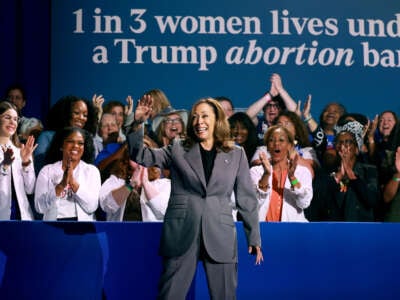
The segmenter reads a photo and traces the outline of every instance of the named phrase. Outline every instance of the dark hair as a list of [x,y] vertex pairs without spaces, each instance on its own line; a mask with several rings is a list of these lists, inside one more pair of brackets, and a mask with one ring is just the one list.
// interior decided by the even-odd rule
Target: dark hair
[[113,174],[113,175],[126,181],[129,179],[132,173],[132,167],[129,162],[130,160],[128,148],[123,146],[124,148],[121,157],[118,158],[109,164],[109,171],[107,175]]
[[386,110],[380,113],[378,118],[379,122],[380,122],[383,115],[384,114],[388,113],[392,114],[393,118],[394,116],[395,122],[396,124],[399,120],[396,113],[394,111],[388,110]]
[[65,127],[60,129],[55,133],[54,137],[51,142],[50,146],[46,154],[45,160],[45,164],[50,164],[62,160],[63,156],[61,151],[65,139],[73,133],[79,132],[84,138],[84,151],[81,160],[87,163],[93,164],[94,160],[95,152],[92,135],[87,131],[83,129],[76,127]]
[[280,110],[283,111],[281,110],[286,110],[287,108],[285,103],[279,94],[278,95],[273,97],[271,95],[272,99],[265,104],[262,109],[264,113],[266,109],[268,104],[270,101],[277,102],[278,105]]
[[6,101],[8,98],[8,94],[13,90],[19,90],[21,92],[23,100],[26,101],[26,94],[25,90],[21,84],[13,84],[9,86],[8,87],[6,91],[5,98]]
[[364,126],[368,124],[368,119],[365,115],[358,113],[344,113],[339,119],[337,123],[338,126],[342,126],[350,121],[349,119],[355,120]]
[[111,110],[115,107],[121,107],[124,112],[124,104],[122,102],[115,100],[113,100],[108,102],[103,106],[103,113],[111,113]]
[[340,112],[340,116],[341,116],[347,113],[345,108],[344,105],[341,104],[337,102],[331,102],[326,105],[325,106],[322,111],[319,117],[319,126],[324,129],[325,125],[323,121],[323,115],[327,110],[330,106],[335,105],[339,107]]
[[225,101],[230,103],[230,104],[232,108],[232,110],[234,110],[234,106],[232,100],[230,98],[223,96],[218,96],[213,98],[219,102]]
[[284,116],[288,118],[293,124],[295,129],[295,135],[294,139],[297,141],[299,146],[302,147],[307,147],[311,146],[311,145],[307,128],[304,123],[299,116],[295,113],[291,111],[283,110],[285,111],[281,111],[275,119],[273,123],[275,126],[280,116]]
[[46,130],[52,130],[56,131],[65,127],[69,127],[72,114],[72,108],[75,103],[81,101],[85,103],[88,111],[87,120],[83,128],[89,132],[94,135],[96,132],[98,123],[97,116],[95,109],[91,101],[72,95],[68,95],[61,98],[51,107],[47,117]]
[[[10,102],[6,101],[2,101],[1,103],[0,101],[0,115],[1,115],[6,112],[6,111],[11,109],[18,113],[18,111],[15,105]],[[19,146],[21,145],[18,137],[17,129],[14,134],[10,137],[11,142],[17,147],[21,147]]]
[[212,107],[215,115],[216,120],[214,130],[214,144],[217,150],[221,150],[225,152],[233,149],[234,145],[230,132],[230,127],[227,119],[222,107],[219,102],[212,98],[202,98],[195,103],[192,107],[188,120],[187,129],[187,137],[184,143],[185,148],[189,148],[199,141],[194,131],[193,123],[194,113],[197,106],[204,103]]
[[258,139],[255,125],[247,114],[243,112],[236,112],[227,120],[229,121],[231,130],[238,123],[242,125],[246,128],[248,132],[248,136],[247,139],[242,147],[243,147],[246,153],[246,155],[249,161],[250,161],[254,154],[259,143]]

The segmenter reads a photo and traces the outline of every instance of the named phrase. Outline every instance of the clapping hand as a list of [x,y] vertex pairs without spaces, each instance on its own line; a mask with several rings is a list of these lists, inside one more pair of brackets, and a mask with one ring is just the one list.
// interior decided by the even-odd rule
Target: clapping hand
[[261,151],[259,155],[260,160],[264,170],[265,175],[266,174],[270,174],[271,166],[271,165],[266,153],[262,151]]
[[350,145],[344,145],[343,143],[339,149],[338,153],[341,159],[341,163],[338,174],[339,179],[343,178],[347,176],[348,179],[353,180],[357,178],[353,171],[352,166],[352,155],[350,151]]
[[12,149],[13,148],[7,148],[6,146],[2,145],[1,147],[4,153],[4,158],[2,164],[3,166],[7,166],[11,165],[15,158],[14,153]]

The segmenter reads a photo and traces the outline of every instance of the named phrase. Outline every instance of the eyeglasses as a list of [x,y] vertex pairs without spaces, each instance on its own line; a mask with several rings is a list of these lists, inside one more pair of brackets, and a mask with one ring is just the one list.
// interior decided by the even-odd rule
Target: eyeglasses
[[167,124],[181,123],[182,121],[182,119],[180,118],[173,118],[175,119],[170,118],[166,118],[165,120],[164,118],[164,122]]
[[275,103],[269,103],[267,104],[266,105],[266,109],[269,108],[273,108],[280,109],[280,108],[279,104]]
[[1,118],[5,120],[10,122],[12,121],[16,123],[19,123],[20,118],[18,117],[14,117],[10,115],[6,114],[2,115],[1,114]]

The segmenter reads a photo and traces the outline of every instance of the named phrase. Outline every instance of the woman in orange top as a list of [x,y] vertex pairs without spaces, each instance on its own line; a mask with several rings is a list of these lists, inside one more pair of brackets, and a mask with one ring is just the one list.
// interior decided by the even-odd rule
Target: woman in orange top
[[309,206],[313,195],[312,182],[312,175],[308,168],[298,164],[299,155],[294,148],[294,137],[285,127],[276,125],[269,128],[264,137],[264,142],[267,148],[271,158],[269,160],[264,152],[260,152],[261,165],[254,166],[250,170],[252,179],[256,187],[259,204],[259,220],[273,222],[285,221],[294,222],[307,222],[303,210]]

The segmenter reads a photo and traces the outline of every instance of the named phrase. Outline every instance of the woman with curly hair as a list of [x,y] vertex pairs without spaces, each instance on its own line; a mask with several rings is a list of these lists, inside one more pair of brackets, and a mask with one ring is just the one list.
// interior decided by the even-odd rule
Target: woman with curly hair
[[34,153],[35,170],[37,174],[43,166],[46,153],[57,130],[70,126],[84,129],[94,136],[96,132],[98,123],[97,115],[93,106],[92,102],[78,97],[70,95],[63,97],[53,105],[48,114],[46,125],[46,130],[39,135],[37,142],[38,146]]
[[66,127],[56,132],[46,156],[46,164],[39,173],[35,191],[35,206],[38,212],[43,214],[43,220],[66,220],[89,221],[95,220],[95,212],[98,206],[101,183],[100,174],[99,170],[92,164],[94,156],[94,152],[93,141],[90,133],[78,127]]

